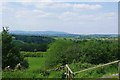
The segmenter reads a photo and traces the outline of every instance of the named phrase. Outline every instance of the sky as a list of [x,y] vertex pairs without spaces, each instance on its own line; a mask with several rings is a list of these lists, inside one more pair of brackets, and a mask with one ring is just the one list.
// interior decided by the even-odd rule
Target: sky
[[46,2],[36,2],[38,1],[33,2],[32,0],[26,0],[25,2],[2,2],[2,4],[0,4],[0,7],[2,7],[2,10],[0,10],[0,19],[1,17],[0,23],[1,21],[0,26],[9,26],[9,30],[14,31],[37,31],[59,31],[71,33],[80,34],[114,34],[118,33],[118,3],[116,2],[56,2],[49,0]]

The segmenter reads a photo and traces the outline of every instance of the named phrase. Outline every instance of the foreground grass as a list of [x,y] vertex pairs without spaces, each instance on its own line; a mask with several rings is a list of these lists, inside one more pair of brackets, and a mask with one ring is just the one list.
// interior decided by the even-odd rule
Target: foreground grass
[[45,58],[41,57],[28,57],[27,60],[28,58],[29,68],[28,69],[19,71],[11,72],[12,71],[3,72],[2,77],[5,78],[38,78],[36,77],[40,78],[43,78],[44,77],[43,74],[39,73],[40,70],[44,70],[44,68]]
[[[117,74],[118,72],[118,65],[117,64],[113,64],[113,65],[106,66],[104,67],[98,68],[91,70],[79,73],[75,75],[75,78],[118,78],[118,76],[112,76],[113,74]],[[74,71],[73,72],[79,71],[92,67],[97,66],[95,65],[94,65],[86,63],[72,63],[74,64],[70,64],[70,68]]]
[[60,78],[62,73],[59,71],[47,71],[47,69],[45,67],[45,57],[28,57],[25,59],[27,59],[29,64],[29,68],[25,70],[18,71],[12,72],[11,71],[3,72],[3,73],[2,77],[5,78]]
[[[47,69],[45,67],[45,59],[46,61],[45,57],[28,57],[25,59],[27,59],[29,64],[29,68],[25,70],[18,71],[12,72],[11,71],[3,72],[2,77],[5,78],[61,78],[61,76],[63,72],[61,71],[47,71]],[[117,74],[118,72],[117,68],[117,64],[109,66],[108,66],[98,69],[100,68],[93,70],[92,70],[85,72],[80,73],[75,75],[75,78],[100,78],[104,77],[102,78],[107,78],[109,76],[111,78],[117,78],[117,76],[113,77],[110,76],[113,74]],[[73,72],[74,72],[85,69],[91,67],[96,66],[91,64],[85,63],[72,63],[74,64],[69,64],[69,65]]]

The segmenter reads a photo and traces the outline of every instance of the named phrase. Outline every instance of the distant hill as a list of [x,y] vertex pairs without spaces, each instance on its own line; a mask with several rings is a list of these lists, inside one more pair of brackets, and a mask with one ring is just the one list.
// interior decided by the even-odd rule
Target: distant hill
[[71,37],[84,39],[91,38],[107,38],[114,37],[118,37],[118,35],[116,34],[90,34],[86,35],[82,34],[73,34],[64,32],[52,31],[10,31],[10,34],[19,35],[23,35],[36,36],[48,36],[52,37],[50,36],[55,37]]
[[64,32],[50,31],[10,31],[10,34],[21,35],[28,35],[41,36],[50,36],[63,37],[68,37],[66,36],[70,37],[77,36],[80,36],[76,34],[72,34]]

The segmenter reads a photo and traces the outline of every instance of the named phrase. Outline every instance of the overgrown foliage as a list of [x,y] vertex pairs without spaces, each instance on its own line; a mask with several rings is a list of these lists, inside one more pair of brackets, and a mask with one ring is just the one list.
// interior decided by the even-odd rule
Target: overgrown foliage
[[77,43],[73,44],[75,43],[69,40],[65,40],[59,39],[61,40],[58,40],[54,43],[51,45],[50,44],[50,49],[49,47],[47,55],[46,58],[47,56],[46,64],[47,66],[52,67],[60,63],[63,65],[67,64],[68,63],[72,63],[74,59],[76,61],[79,56],[79,50],[81,50],[77,48],[79,48],[79,45],[75,44]]
[[47,61],[46,60],[47,66],[51,67],[55,66],[59,64],[71,64],[72,62],[76,63],[74,62],[81,62],[85,63],[98,64],[105,63],[116,60],[120,59],[120,56],[118,52],[118,41],[116,40],[104,40],[106,41],[102,40],[91,40],[77,41],[65,40],[59,39],[61,40],[58,40],[51,45],[50,46],[48,50]]
[[113,41],[109,40],[111,41],[107,40],[103,41],[105,40],[91,40],[89,41],[81,42],[80,44],[81,48],[80,53],[81,54],[80,61],[82,62],[86,62],[94,64],[106,63],[112,61],[120,59],[120,56],[118,52],[119,47],[118,46],[118,40],[111,40]]

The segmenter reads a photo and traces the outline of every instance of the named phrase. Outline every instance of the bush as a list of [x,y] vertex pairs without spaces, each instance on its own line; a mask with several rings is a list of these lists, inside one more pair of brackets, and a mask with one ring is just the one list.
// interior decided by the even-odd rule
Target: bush
[[28,68],[29,67],[28,60],[24,59],[25,60],[21,62],[21,64],[24,68]]
[[70,63],[74,62],[73,61],[73,60],[78,61],[79,57],[79,52],[80,48],[79,50],[79,45],[78,45],[75,43],[69,40],[65,40],[59,39],[61,40],[58,40],[52,44],[51,44],[49,49],[48,49],[46,64],[47,67],[51,67],[58,66],[56,65],[61,63],[63,65]]
[[103,41],[93,40],[89,40],[91,41],[84,42],[83,41],[81,45],[80,43],[81,49],[81,54],[80,61],[85,62],[91,63],[94,64],[106,63],[112,61],[119,59],[118,58],[117,54],[118,55],[119,54],[118,51],[118,42],[116,41]]
[[77,62],[88,63],[95,64],[106,63],[111,61],[118,60],[120,56],[118,52],[119,47],[118,46],[118,41],[116,40],[111,41],[107,40],[103,41],[105,40],[90,40],[77,42],[77,43],[70,40],[66,40],[60,39],[56,41],[52,44],[50,46],[48,50],[46,63],[48,67],[52,67],[55,66],[60,63],[64,65],[67,64],[69,64],[73,62]]

